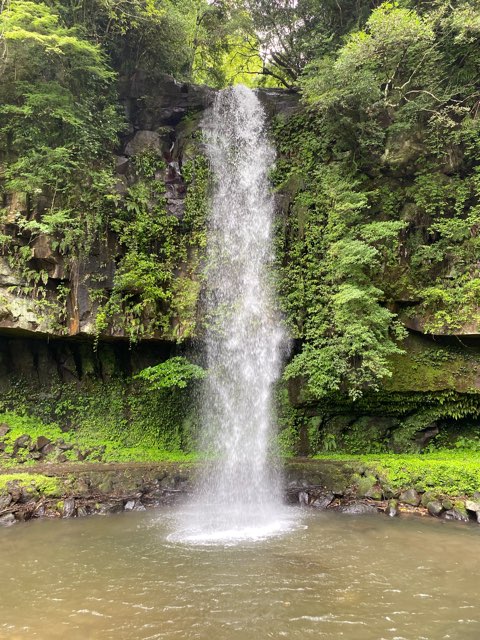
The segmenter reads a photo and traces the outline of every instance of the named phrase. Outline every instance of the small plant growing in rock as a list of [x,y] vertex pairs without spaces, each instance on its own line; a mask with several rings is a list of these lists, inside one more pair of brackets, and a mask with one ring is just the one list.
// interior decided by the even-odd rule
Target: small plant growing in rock
[[185,388],[191,381],[205,378],[206,373],[205,369],[188,361],[185,357],[179,356],[171,358],[160,364],[146,368],[139,372],[134,378],[144,380],[152,390],[156,390],[170,388]]

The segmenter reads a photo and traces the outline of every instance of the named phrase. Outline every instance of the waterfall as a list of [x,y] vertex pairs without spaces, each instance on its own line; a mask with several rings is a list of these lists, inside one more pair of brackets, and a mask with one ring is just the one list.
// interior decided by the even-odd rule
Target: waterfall
[[272,294],[270,267],[272,259],[272,232],[274,204],[269,185],[268,173],[274,163],[274,151],[267,138],[264,111],[258,98],[252,90],[240,85],[218,92],[214,105],[204,117],[202,128],[213,177],[212,204],[208,227],[206,278],[206,358],[208,370],[203,399],[203,446],[213,461],[200,481],[195,500],[197,507],[191,539],[209,540],[254,537],[277,530],[281,525],[281,497],[278,478],[269,448],[272,440],[272,390],[280,372],[282,346],[285,339]]

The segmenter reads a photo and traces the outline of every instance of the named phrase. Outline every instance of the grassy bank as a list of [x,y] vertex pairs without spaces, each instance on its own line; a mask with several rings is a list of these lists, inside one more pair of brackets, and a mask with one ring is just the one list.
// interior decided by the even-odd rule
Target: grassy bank
[[[89,463],[186,462],[198,460],[198,453],[182,451],[179,447],[165,446],[162,437],[155,443],[151,433],[143,432],[138,428],[116,430],[104,424],[103,428],[93,429],[91,424],[81,424],[76,428],[63,431],[58,422],[45,422],[32,415],[24,415],[14,412],[0,413],[0,425],[8,425],[8,432],[0,438],[3,452],[0,448],[0,468],[7,470],[20,464],[33,473],[38,463]],[[442,449],[423,454],[343,454],[330,452],[314,456],[313,460],[343,463],[353,471],[377,477],[384,484],[395,490],[413,486],[419,491],[431,491],[451,496],[470,495],[480,490],[480,451],[468,449]],[[52,443],[49,451],[36,449],[36,444],[41,437]],[[15,443],[25,435],[30,437],[20,449]],[[6,482],[4,474],[1,482]]]
[[332,460],[360,465],[364,471],[381,478],[383,482],[395,489],[400,489],[406,487],[414,487],[421,491],[432,491],[447,495],[471,495],[475,492],[480,490],[480,452],[464,450],[441,450],[425,454],[371,454],[367,455],[325,454],[314,456],[315,460]]
[[[38,462],[80,462],[84,460],[88,462],[142,462],[187,461],[194,460],[197,455],[174,448],[165,448],[161,442],[155,446],[149,433],[140,434],[135,443],[131,442],[127,435],[113,429],[107,425],[99,426],[98,430],[82,425],[74,430],[63,431],[58,423],[54,422],[47,423],[32,415],[21,415],[15,412],[2,412],[0,416],[0,423],[8,426],[9,430],[0,440],[3,444],[4,451],[0,453],[0,466],[6,468],[15,467],[19,464],[33,466]],[[42,455],[41,461],[33,458],[31,449],[40,437],[46,438],[53,444],[52,451]],[[24,435],[30,436],[30,441],[24,446],[18,449],[15,444]]]

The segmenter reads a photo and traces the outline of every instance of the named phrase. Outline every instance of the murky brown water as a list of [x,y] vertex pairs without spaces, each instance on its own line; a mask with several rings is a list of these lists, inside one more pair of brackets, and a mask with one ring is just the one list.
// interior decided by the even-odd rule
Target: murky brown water
[[0,530],[0,639],[141,640],[153,639],[262,640],[267,638],[367,640],[478,640],[480,636],[480,529],[424,519],[389,519],[385,517],[351,517],[334,514],[297,512],[303,526],[276,538],[233,546],[190,546],[166,541],[175,524],[171,510],[105,517],[37,522]]

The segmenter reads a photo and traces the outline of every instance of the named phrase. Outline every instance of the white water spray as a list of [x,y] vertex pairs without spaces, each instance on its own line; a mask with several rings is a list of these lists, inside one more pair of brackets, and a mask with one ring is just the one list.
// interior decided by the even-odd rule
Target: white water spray
[[274,152],[265,133],[265,116],[261,103],[253,91],[241,85],[221,91],[203,121],[203,129],[214,182],[212,205],[208,228],[206,314],[208,325],[206,340],[206,357],[209,374],[205,385],[203,407],[204,448],[212,454],[214,461],[199,484],[195,501],[196,507],[188,540],[202,542],[261,537],[277,532],[284,527],[279,478],[272,465],[269,451],[272,435],[272,386],[279,376],[284,335],[274,303],[269,278],[269,268],[272,258],[272,230],[274,203],[269,188],[268,173],[274,161]]

